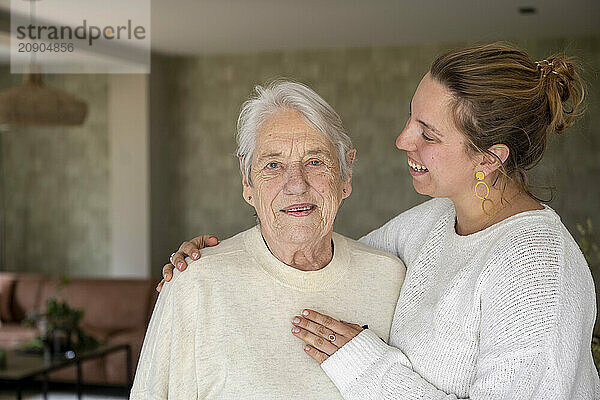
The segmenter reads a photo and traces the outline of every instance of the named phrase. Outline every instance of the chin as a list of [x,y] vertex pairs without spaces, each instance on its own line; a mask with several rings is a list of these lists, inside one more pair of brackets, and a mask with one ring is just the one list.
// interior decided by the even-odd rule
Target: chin
[[413,181],[413,187],[418,194],[432,196],[430,191],[426,188],[421,186],[417,184]]
[[291,227],[284,232],[282,232],[281,239],[293,243],[302,243],[313,242],[317,238],[322,237],[324,233],[314,227],[304,226],[295,226]]

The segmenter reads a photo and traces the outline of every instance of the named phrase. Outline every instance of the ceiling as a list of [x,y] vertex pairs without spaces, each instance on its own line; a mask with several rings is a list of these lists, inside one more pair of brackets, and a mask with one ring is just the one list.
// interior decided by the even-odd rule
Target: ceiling
[[[152,0],[150,31],[153,51],[181,55],[241,53],[284,50],[341,48],[377,46],[399,46],[446,42],[555,37],[570,37],[586,35],[600,35],[600,0],[416,0],[187,0]],[[78,16],[69,16],[67,6],[51,18],[57,23],[72,20]],[[537,13],[524,15],[519,13],[519,7],[535,7]],[[10,0],[0,0],[0,7],[9,10]],[[90,9],[103,6],[101,1],[90,1]],[[73,0],[60,0],[66,3]]]

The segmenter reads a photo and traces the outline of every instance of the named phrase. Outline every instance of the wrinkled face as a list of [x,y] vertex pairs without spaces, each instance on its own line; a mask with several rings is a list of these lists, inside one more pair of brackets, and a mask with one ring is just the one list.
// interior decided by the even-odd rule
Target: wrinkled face
[[456,200],[473,195],[476,161],[468,155],[464,136],[455,126],[450,106],[452,98],[445,86],[439,83],[427,74],[421,81],[412,99],[410,117],[395,143],[398,148],[407,152],[409,170],[413,178],[413,186],[417,192],[434,197],[446,197]]
[[258,133],[252,161],[251,175],[252,187],[243,181],[245,200],[254,207],[260,220],[263,235],[285,242],[298,244],[317,240],[330,234],[339,205],[351,192],[350,179],[346,182],[341,181],[338,161],[334,147],[321,132],[317,131],[305,122],[300,114],[294,111],[283,110],[276,113],[265,122]]

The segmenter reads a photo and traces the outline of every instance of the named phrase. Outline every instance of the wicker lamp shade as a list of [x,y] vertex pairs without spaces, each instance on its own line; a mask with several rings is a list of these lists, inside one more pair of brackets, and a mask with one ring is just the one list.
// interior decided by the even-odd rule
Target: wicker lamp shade
[[0,125],[23,126],[68,126],[79,125],[84,122],[87,112],[87,104],[77,97],[62,90],[45,85],[40,74],[28,74],[21,85],[0,92]]

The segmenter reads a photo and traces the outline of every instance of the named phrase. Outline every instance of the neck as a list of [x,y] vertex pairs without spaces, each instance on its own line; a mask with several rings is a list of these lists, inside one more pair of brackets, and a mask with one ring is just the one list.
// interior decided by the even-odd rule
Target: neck
[[[482,200],[478,198],[472,193],[460,198],[452,198],[456,212],[456,232],[460,235],[467,235],[478,232],[491,226],[509,217],[521,212],[543,208],[539,202],[528,195],[519,188],[516,184],[509,182],[506,186],[504,192],[490,185],[490,193],[488,197],[495,205],[495,212],[491,215],[487,215],[482,208]],[[486,210],[490,213],[491,209],[486,203]]]
[[313,271],[321,269],[330,263],[333,257],[332,236],[332,232],[330,232],[324,237],[310,242],[296,243],[288,243],[269,236],[261,228],[261,233],[269,250],[278,260],[296,269],[304,271]]

